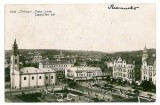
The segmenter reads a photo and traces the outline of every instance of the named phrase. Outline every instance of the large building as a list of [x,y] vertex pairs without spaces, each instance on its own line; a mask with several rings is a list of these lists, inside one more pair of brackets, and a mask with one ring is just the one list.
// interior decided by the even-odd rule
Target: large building
[[135,67],[134,63],[135,63],[132,59],[132,58],[127,55],[122,55],[122,57],[117,57],[119,58],[114,61],[113,70],[113,78],[125,80],[130,81],[134,81],[135,80],[134,73],[134,67]]
[[22,88],[35,87],[49,85],[55,84],[56,82],[56,74],[55,70],[54,70],[50,68],[43,69],[42,67],[42,69],[38,69],[33,67],[26,67],[20,68],[19,63],[19,55],[18,46],[16,42],[16,39],[15,39],[12,50],[13,50],[11,58],[10,73],[10,79],[11,85],[11,89],[17,89]]
[[142,58],[141,74],[141,80],[144,81],[142,80],[152,81],[155,85],[156,83],[156,55],[154,54],[149,56],[148,53],[146,46],[145,47],[143,51]]
[[69,67],[73,67],[74,65],[74,61],[72,60],[67,60],[69,59],[66,60],[62,59],[64,60],[60,59],[56,59],[58,60],[44,60],[39,63],[39,69],[44,68],[51,68],[56,71],[56,73],[57,81],[61,82],[62,81],[65,79],[65,68]]
[[81,66],[78,66],[74,67],[70,67],[65,69],[65,77],[68,79],[79,80],[83,80],[96,79],[96,77],[102,76],[102,70],[98,67],[87,67]]

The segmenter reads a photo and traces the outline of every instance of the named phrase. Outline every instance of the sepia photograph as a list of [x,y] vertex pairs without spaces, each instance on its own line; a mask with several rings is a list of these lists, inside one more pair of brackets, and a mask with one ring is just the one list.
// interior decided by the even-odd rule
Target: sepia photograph
[[119,103],[124,102],[131,103],[147,102],[152,103],[156,102],[156,4],[152,3],[87,3],[85,4],[6,4],[4,7],[4,50],[5,54],[4,63],[4,72],[5,76],[4,87],[4,98],[6,103]]

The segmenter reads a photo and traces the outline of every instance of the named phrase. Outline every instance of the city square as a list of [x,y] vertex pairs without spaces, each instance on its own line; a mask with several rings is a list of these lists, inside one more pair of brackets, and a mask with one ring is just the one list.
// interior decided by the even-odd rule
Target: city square
[[[30,103],[34,102],[39,103],[91,103],[97,102],[102,103],[106,102],[110,103],[125,102],[156,102],[156,59],[157,55],[156,54],[155,11],[155,4],[94,4],[78,5],[72,4],[50,5],[14,5],[8,4],[5,8],[5,27],[6,25],[5,34],[5,59],[4,57],[5,85],[5,102],[10,103]],[[98,14],[94,14],[96,10]],[[15,22],[17,26],[15,28]]]

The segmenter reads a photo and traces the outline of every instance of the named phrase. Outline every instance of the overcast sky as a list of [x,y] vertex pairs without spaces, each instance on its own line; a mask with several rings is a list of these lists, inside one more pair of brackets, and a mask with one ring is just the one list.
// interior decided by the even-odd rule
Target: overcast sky
[[[147,48],[156,48],[156,17],[155,4],[113,4],[116,6],[121,6],[126,7],[131,6],[140,7],[136,10],[118,10],[108,9],[109,4],[94,4],[86,5],[88,4],[82,5],[57,5],[7,5],[5,13],[5,50],[11,49],[15,37],[16,37],[18,45],[20,49],[55,49],[78,50],[88,50],[109,52],[116,51],[120,51],[143,50],[146,41]],[[35,16],[34,13],[10,13],[9,10],[17,10],[15,11],[24,10],[49,10],[54,12],[55,16]]]

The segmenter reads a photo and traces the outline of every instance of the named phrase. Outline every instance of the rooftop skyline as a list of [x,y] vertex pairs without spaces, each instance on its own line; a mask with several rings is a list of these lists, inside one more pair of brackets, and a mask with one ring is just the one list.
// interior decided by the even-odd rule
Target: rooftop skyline
[[[110,10],[106,8],[112,4],[86,4],[84,5],[6,5],[5,18],[5,50],[9,50],[13,48],[12,47],[15,38],[16,38],[19,49],[54,49],[75,50],[98,51],[109,52],[124,51],[143,50],[146,44],[146,48],[156,48],[156,25],[155,4],[114,4],[120,6],[124,6],[124,7],[133,5],[140,8],[136,10]],[[33,14],[25,13],[17,14],[9,13],[10,10],[17,10],[15,11],[24,10],[49,10],[54,12],[55,16],[34,16]]]

